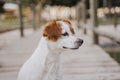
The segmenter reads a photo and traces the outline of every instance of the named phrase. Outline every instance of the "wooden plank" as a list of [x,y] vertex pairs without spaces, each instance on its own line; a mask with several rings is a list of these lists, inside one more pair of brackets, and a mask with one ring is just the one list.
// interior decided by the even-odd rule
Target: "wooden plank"
[[66,52],[62,55],[63,65],[63,69],[64,75],[63,80],[119,80],[120,78],[120,68],[119,64],[115,61],[103,50],[98,46],[94,45],[84,46],[83,44],[83,48],[82,46],[79,50],[74,51],[70,51]]

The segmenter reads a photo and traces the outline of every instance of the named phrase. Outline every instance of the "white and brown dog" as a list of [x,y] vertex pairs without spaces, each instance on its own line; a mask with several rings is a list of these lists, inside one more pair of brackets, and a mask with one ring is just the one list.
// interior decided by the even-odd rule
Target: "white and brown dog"
[[62,20],[58,21],[54,20],[52,21],[51,21],[46,25],[41,39],[38,46],[33,54],[27,61],[23,66],[20,71],[18,76],[18,80],[62,80],[62,74],[60,70],[60,54],[63,50],[68,49],[78,49],[84,41],[77,37],[76,38],[74,30],[70,21],[66,20]]

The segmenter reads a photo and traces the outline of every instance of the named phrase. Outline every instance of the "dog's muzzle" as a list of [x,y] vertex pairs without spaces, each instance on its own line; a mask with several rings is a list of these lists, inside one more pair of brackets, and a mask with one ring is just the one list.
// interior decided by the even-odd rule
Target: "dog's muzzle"
[[74,43],[75,47],[71,48],[70,48],[63,46],[64,49],[73,49],[73,50],[77,49],[82,45],[84,41],[83,40],[78,38]]

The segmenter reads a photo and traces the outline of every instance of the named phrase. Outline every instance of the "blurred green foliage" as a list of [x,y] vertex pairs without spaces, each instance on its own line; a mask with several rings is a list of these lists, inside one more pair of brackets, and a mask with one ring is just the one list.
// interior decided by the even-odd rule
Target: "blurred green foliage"
[[112,52],[108,52],[111,57],[114,58],[120,65],[120,51],[110,51]]
[[[82,0],[43,0],[45,1],[44,6],[47,5],[52,5],[50,6],[56,5],[67,6],[72,7],[70,6],[74,6],[80,1]],[[98,6],[98,7],[102,7],[105,6],[103,7],[108,6],[106,7],[110,6],[111,7],[120,6],[120,0],[97,0]],[[36,4],[40,1],[42,0],[20,0],[23,2],[21,3],[28,4],[32,4],[32,3]],[[89,7],[89,0],[85,0],[87,1],[85,2],[88,9]],[[16,1],[18,0],[14,0],[12,1]],[[8,0],[6,0],[6,1],[7,1]]]
[[5,2],[1,1],[0,2],[0,13],[4,13],[4,11],[3,6]]
[[[80,1],[82,0],[46,0],[45,5],[47,4],[48,5],[53,5],[51,6],[56,5],[69,6],[69,7],[74,6]],[[109,6],[113,7],[118,6],[120,6],[120,0],[97,0],[98,6],[99,7],[104,7],[102,6],[106,7],[107,6],[108,7]],[[86,3],[85,1],[87,9],[90,8],[89,4],[89,0],[86,0]]]
[[[37,4],[39,0],[11,0],[13,1],[17,1],[15,2],[20,1],[23,3],[21,4],[31,4],[32,3]],[[7,0],[6,1],[7,3]]]
[[34,3],[32,4],[37,4],[39,0],[20,0],[23,2],[29,4]]
[[[101,25],[113,25],[114,23],[114,18],[108,18],[110,17],[106,18],[106,20],[105,20],[102,18],[98,18],[98,24]],[[120,24],[120,18],[118,18],[118,24]]]
[[97,0],[98,4],[98,7],[104,7],[102,6],[107,7],[105,6],[109,7],[107,6],[113,7],[120,6],[120,0]]
[[76,5],[78,1],[81,1],[79,0],[51,0],[51,5],[63,5],[68,6],[72,6]]
[[79,2],[81,0],[46,0],[46,1],[44,5],[48,4],[46,5],[53,5],[51,6],[56,5],[67,6],[71,6],[69,7],[76,5],[78,1]]

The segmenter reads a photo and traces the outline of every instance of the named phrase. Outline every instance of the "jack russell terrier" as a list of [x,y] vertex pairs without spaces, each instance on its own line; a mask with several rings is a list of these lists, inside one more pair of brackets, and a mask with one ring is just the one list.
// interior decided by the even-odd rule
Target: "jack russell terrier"
[[83,42],[84,41],[79,38],[75,36],[75,33],[71,23],[69,20],[63,20],[55,21],[57,20],[52,20],[46,25],[42,36],[37,48],[36,49],[32,56],[26,61],[20,70],[17,80],[62,80],[62,74],[60,70],[61,63],[60,62],[60,53],[66,49],[78,49],[82,44]]

